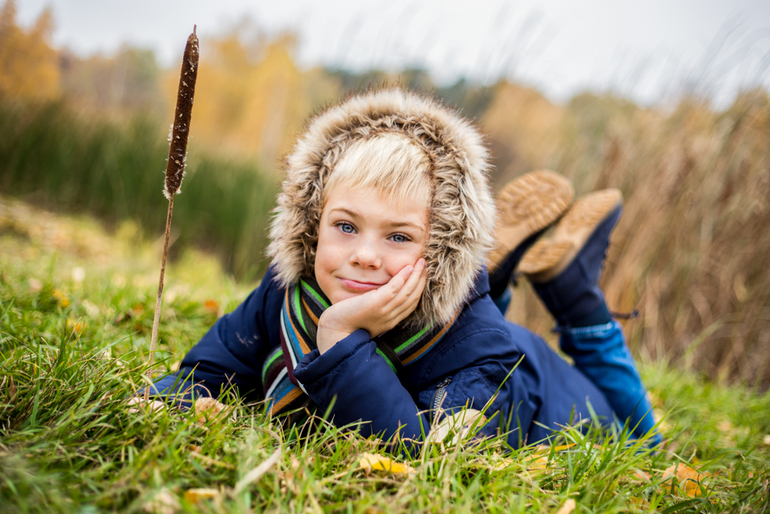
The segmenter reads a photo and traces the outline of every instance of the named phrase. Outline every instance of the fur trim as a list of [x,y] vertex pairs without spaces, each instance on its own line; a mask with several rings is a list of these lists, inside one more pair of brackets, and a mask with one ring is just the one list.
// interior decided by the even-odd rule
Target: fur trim
[[287,159],[286,173],[271,228],[268,252],[277,270],[277,278],[284,286],[295,282],[303,275],[313,275],[318,229],[322,208],[322,189],[335,165],[352,142],[385,131],[402,133],[416,141],[428,154],[433,164],[434,193],[430,210],[429,235],[426,247],[427,283],[418,308],[410,318],[445,323],[449,321],[470,295],[477,275],[493,242],[495,208],[488,184],[488,152],[477,129],[453,110],[433,99],[399,89],[385,89],[354,96],[314,116]]

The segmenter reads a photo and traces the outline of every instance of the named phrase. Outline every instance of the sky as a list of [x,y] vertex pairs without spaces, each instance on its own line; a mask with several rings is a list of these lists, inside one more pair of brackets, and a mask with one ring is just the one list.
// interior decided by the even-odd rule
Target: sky
[[425,67],[440,84],[449,84],[461,77],[486,85],[504,77],[536,88],[552,100],[560,103],[583,91],[618,93],[645,105],[664,103],[689,90],[709,95],[717,106],[727,106],[741,89],[760,86],[770,91],[770,0],[522,0],[518,1],[490,0],[288,0],[276,1],[218,0],[17,0],[19,22],[30,25],[46,5],[52,7],[55,23],[54,43],[84,55],[112,53],[124,44],[154,49],[163,66],[176,65],[194,23],[201,37],[218,35],[248,18],[264,35],[275,35],[289,29],[298,35],[297,60],[304,67],[324,65],[358,70],[378,68],[394,71],[408,67]]

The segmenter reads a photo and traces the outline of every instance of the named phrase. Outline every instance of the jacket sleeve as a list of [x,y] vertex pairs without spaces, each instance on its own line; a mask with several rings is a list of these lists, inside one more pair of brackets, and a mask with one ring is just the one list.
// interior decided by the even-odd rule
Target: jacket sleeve
[[[360,423],[360,433],[365,437],[375,435],[387,441],[397,436],[403,440],[423,440],[429,433],[431,428],[445,416],[466,407],[484,411],[488,422],[481,430],[482,435],[496,435],[500,426],[500,419],[508,419],[511,387],[501,387],[511,369],[495,359],[465,360],[466,366],[456,368],[446,367],[447,375],[430,373],[436,380],[415,391],[409,392],[386,361],[378,354],[376,345],[365,330],[358,330],[339,342],[321,356],[316,350],[306,355],[295,368],[295,376],[305,387],[309,396],[319,406],[319,413],[324,414],[338,427]],[[456,355],[474,346],[474,337],[455,342],[447,351],[430,356],[436,360],[433,371],[442,368],[442,362],[457,363]],[[505,337],[503,333],[492,336]],[[438,401],[440,408],[434,409]]]
[[260,284],[234,311],[220,318],[182,360],[179,371],[163,378],[154,384],[155,394],[184,403],[189,401],[192,395],[217,397],[221,392],[235,385],[240,395],[252,400],[258,400],[263,398],[261,368],[266,356],[272,348],[278,344],[277,334],[273,334],[273,326],[267,320],[277,320],[280,312],[282,294],[279,286],[273,279],[273,271],[271,267]]

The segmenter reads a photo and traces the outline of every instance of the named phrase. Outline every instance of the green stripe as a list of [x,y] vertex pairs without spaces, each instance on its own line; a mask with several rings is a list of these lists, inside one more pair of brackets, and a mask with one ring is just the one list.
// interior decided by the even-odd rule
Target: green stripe
[[377,353],[382,356],[394,372],[395,373],[397,372],[395,367],[385,354],[379,349],[376,349]]
[[311,293],[324,308],[325,309],[329,307],[329,304],[325,301],[323,297],[319,295],[317,291],[314,290],[310,285],[303,281],[301,281],[302,285]]
[[282,349],[278,349],[280,350],[268,359],[263,367],[262,375],[262,379],[263,383],[264,383],[267,371],[271,365],[277,358],[282,357],[283,353]]
[[300,292],[299,287],[295,287],[295,300],[294,298],[295,305],[295,312],[299,320],[302,327],[304,333],[307,333],[303,317],[302,316],[302,311],[300,307]]
[[426,326],[419,332],[402,344],[395,349],[396,353],[400,352],[410,345],[414,341],[422,336],[430,327]]

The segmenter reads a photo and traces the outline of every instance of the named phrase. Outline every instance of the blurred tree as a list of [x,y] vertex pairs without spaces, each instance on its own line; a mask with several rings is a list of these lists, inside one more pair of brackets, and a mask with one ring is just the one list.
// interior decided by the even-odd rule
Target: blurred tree
[[46,100],[56,97],[59,93],[59,70],[57,53],[50,44],[53,27],[53,19],[49,8],[44,9],[34,24],[28,31],[17,25],[15,0],[7,0],[0,9],[0,98],[6,98],[26,100]]
[[[246,20],[229,33],[202,43],[202,59],[196,94],[193,137],[201,140],[206,147],[214,147],[232,154],[257,156],[265,169],[276,169],[278,158],[289,150],[295,136],[301,129],[303,121],[312,110],[334,98],[339,90],[336,81],[316,71],[304,72],[298,69],[292,57],[296,41],[292,34],[285,33],[269,40],[259,34],[254,25]],[[165,82],[167,96],[176,86],[177,69],[168,74]]]
[[117,109],[125,109],[133,111],[146,110],[161,112],[168,102],[163,97],[160,85],[161,72],[153,51],[124,46],[113,57],[97,56],[82,59],[64,50],[61,59],[62,87],[65,96],[79,104],[102,110],[106,108]]

